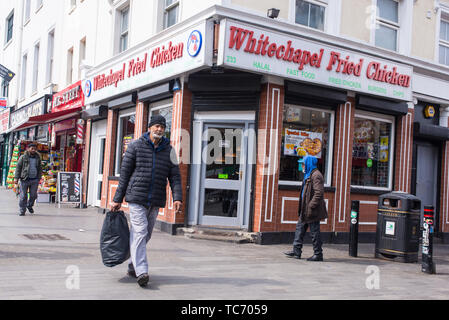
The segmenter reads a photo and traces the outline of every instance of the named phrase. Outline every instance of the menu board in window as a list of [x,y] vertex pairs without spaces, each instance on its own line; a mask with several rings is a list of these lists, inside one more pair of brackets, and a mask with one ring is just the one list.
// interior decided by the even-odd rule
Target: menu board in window
[[306,155],[314,156],[320,160],[322,156],[323,141],[323,137],[322,133],[314,132],[303,131],[292,129],[285,129],[284,155],[295,156],[308,156]]

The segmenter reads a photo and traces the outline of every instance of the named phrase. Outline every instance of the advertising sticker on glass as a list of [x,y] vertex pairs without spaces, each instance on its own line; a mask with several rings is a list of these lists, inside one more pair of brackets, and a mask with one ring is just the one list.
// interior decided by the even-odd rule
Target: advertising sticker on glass
[[309,155],[314,156],[320,160],[322,155],[322,150],[323,140],[322,133],[314,132],[303,131],[291,129],[285,129],[284,155],[295,156],[301,156],[301,157]]

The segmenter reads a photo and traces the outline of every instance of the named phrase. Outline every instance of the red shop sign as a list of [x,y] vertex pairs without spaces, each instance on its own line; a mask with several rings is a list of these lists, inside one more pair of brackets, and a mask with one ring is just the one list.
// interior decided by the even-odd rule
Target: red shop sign
[[76,127],[76,119],[74,118],[72,119],[70,119],[55,123],[54,127],[54,131],[56,132],[73,129]]
[[79,81],[74,84],[60,92],[53,95],[52,108],[52,113],[63,111],[71,109],[75,109],[84,106],[84,94],[82,88],[81,81]]

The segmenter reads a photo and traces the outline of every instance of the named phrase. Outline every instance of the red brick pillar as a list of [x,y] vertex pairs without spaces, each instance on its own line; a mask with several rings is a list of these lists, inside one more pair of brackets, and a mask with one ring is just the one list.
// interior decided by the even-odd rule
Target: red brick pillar
[[176,152],[180,163],[179,165],[180,169],[183,194],[183,199],[182,212],[178,214],[175,213],[173,203],[173,198],[170,186],[167,186],[167,203],[166,207],[160,210],[159,220],[172,224],[183,224],[185,219],[187,195],[186,191],[188,182],[188,176],[190,153],[189,149],[190,141],[192,95],[185,84],[183,89],[175,92],[173,98],[173,109],[171,135],[170,143]]
[[350,193],[351,187],[353,139],[354,132],[355,98],[348,96],[348,102],[339,106],[336,113],[335,128],[335,142],[333,164],[334,162],[333,173],[333,183],[336,189],[335,196],[332,208],[329,206],[328,219],[332,225],[332,232],[349,232],[349,226],[351,203]]
[[144,133],[148,131],[148,118],[149,108],[148,104],[146,104],[142,102],[138,102],[136,105],[136,123],[134,135],[135,136],[135,140],[139,139]]
[[394,191],[402,191],[407,193],[411,193],[411,176],[412,172],[413,144],[413,132],[414,108],[409,108],[407,114],[399,118],[397,122],[396,132],[395,155],[395,166],[394,170],[395,174],[394,187]]
[[105,154],[103,176],[103,183],[101,197],[101,207],[106,209],[109,199],[108,200],[109,183],[109,176],[112,176],[114,172],[114,158],[115,154],[117,133],[118,121],[118,111],[110,110],[108,112],[107,126],[106,139]]
[[92,124],[91,120],[87,120],[85,125],[86,131],[85,129],[84,146],[83,159],[82,172],[83,176],[82,183],[82,189],[83,205],[87,204],[88,179],[89,171],[90,146],[91,140],[91,134]]
[[284,104],[284,86],[268,83],[262,86],[260,104],[258,132],[256,180],[254,188],[255,192],[254,203],[254,211],[253,228],[254,232],[262,232],[277,231],[280,225],[281,221],[280,213],[278,211],[278,192],[279,170],[282,133],[283,112]]

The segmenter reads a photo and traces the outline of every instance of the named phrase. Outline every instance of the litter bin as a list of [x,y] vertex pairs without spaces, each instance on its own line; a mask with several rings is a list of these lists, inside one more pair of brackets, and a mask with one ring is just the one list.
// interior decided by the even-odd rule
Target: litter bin
[[385,259],[409,263],[418,261],[420,223],[421,209],[421,200],[413,195],[401,192],[393,192],[379,196],[377,227],[376,236],[375,257]]

